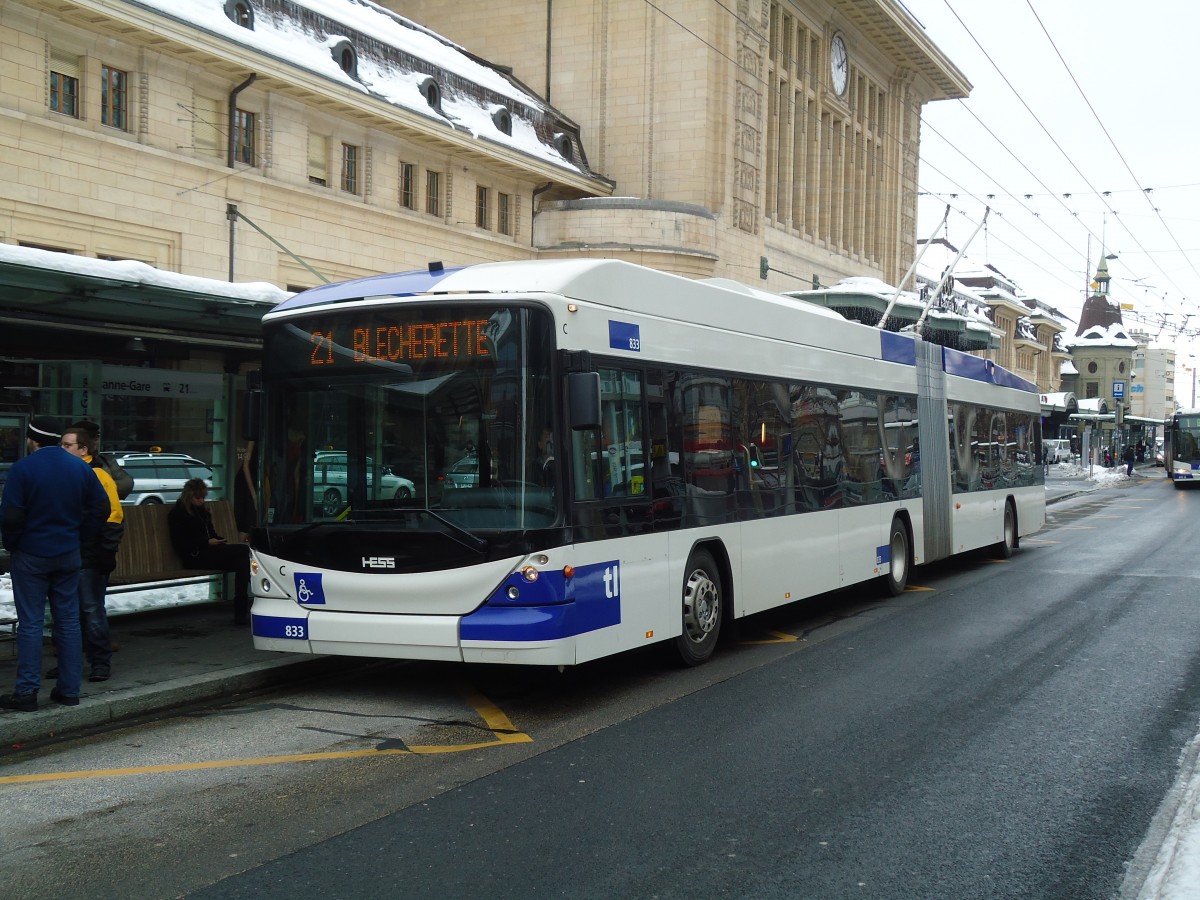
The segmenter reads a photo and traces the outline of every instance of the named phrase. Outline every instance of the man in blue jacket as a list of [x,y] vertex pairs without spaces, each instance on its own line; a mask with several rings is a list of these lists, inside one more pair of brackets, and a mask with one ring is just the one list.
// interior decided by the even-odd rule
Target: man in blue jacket
[[37,711],[41,679],[43,634],[46,602],[50,602],[53,618],[52,632],[59,663],[58,686],[51,691],[51,699],[63,705],[78,705],[82,669],[78,595],[82,546],[94,539],[109,515],[109,498],[88,464],[61,447],[62,427],[53,417],[39,416],[32,418],[27,430],[29,454],[11,467],[0,504],[0,535],[11,556],[10,572],[18,621],[17,632],[18,667],[14,692],[0,696],[0,708],[26,712]]

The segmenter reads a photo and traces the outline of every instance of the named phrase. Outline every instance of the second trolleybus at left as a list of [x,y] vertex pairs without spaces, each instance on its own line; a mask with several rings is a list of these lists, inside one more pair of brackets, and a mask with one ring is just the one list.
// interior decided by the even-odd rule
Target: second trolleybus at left
[[268,650],[379,657],[569,665],[661,641],[689,665],[705,661],[730,620],[848,585],[874,580],[891,593],[903,591],[913,566],[987,546],[1006,556],[1045,522],[1039,395],[1034,386],[984,359],[851,322],[814,305],[722,281],[694,281],[615,260],[498,263],[373,277],[314,289],[290,298],[265,316],[261,425],[261,520],[252,535],[254,644]]

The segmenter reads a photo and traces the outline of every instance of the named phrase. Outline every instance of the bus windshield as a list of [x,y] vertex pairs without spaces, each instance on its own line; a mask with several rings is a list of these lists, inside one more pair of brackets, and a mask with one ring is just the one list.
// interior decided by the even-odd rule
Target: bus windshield
[[432,519],[462,531],[522,530],[550,526],[556,517],[551,410],[552,321],[539,307],[454,307],[409,303],[331,311],[266,324],[264,382],[272,401],[268,414],[264,515],[267,526],[386,522],[424,528]]
[[1200,414],[1177,414],[1174,419],[1171,437],[1172,458],[1176,462],[1194,467],[1200,463]]

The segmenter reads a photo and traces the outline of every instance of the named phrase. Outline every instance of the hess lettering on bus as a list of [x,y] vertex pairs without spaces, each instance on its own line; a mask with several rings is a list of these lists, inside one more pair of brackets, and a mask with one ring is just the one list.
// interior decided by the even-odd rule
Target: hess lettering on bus
[[453,360],[491,356],[485,337],[486,318],[430,323],[384,324],[356,327],[350,326],[310,331],[310,337],[313,347],[310,358],[310,365],[331,365],[351,360],[356,363],[383,361]]
[[376,569],[395,569],[395,557],[362,557],[362,567]]

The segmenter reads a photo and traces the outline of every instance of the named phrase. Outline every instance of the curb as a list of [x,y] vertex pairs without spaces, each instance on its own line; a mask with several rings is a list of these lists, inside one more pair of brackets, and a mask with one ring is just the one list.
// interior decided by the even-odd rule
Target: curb
[[108,726],[121,722],[194,704],[332,673],[362,662],[354,658],[321,656],[313,659],[273,660],[233,667],[211,675],[193,676],[115,691],[91,697],[84,695],[78,707],[61,706],[46,698],[36,713],[9,713],[0,718],[0,754],[83,730]]

